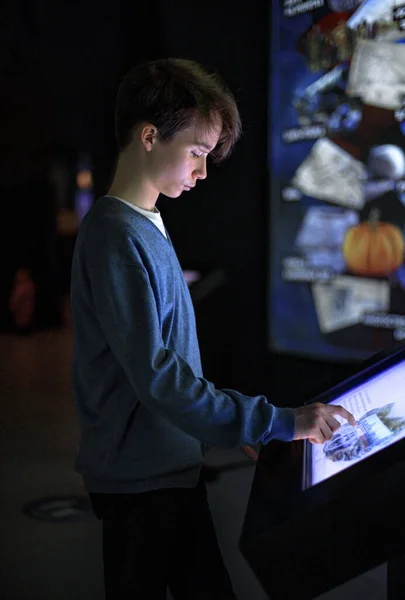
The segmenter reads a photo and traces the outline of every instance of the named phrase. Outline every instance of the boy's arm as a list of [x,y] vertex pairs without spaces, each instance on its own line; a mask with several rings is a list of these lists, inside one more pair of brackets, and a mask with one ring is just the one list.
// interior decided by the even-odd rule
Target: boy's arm
[[264,396],[249,397],[233,390],[219,390],[206,379],[195,376],[189,364],[173,350],[164,347],[155,299],[146,270],[141,266],[134,266],[110,260],[90,263],[90,280],[97,316],[111,349],[125,371],[137,397],[150,411],[166,418],[188,434],[208,444],[220,447],[233,447],[245,444],[266,443],[272,439],[290,441],[294,438],[295,421],[293,410],[289,408],[277,408],[270,404]]

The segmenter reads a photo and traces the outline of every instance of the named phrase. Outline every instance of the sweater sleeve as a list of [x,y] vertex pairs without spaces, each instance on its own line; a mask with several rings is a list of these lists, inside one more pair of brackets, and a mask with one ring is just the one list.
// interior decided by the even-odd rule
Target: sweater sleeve
[[269,403],[264,396],[249,397],[233,390],[224,389],[220,390],[204,378],[196,376],[187,362],[173,350],[164,347],[162,339],[156,302],[147,271],[141,266],[109,260],[105,261],[92,261],[89,266],[90,283],[97,316],[109,346],[124,370],[137,397],[150,411],[166,419],[183,431],[203,442],[218,447],[229,448],[245,444],[267,443],[272,439],[292,441],[295,424],[293,410],[289,408],[278,408]]

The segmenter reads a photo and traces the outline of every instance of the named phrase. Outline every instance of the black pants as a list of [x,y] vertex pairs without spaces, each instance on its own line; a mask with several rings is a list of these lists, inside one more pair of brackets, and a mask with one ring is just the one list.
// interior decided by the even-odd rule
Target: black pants
[[200,480],[196,488],[173,488],[135,494],[89,494],[96,515],[103,522],[103,551],[105,594],[106,600],[166,600],[167,588],[169,588],[174,600],[236,600],[230,579],[222,559],[208,503],[205,484]]

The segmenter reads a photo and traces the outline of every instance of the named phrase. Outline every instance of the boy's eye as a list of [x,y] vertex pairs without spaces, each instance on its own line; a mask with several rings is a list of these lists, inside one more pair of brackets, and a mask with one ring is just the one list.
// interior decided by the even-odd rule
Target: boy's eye
[[198,158],[202,155],[200,154],[199,154],[193,151],[191,151],[191,155],[195,158]]

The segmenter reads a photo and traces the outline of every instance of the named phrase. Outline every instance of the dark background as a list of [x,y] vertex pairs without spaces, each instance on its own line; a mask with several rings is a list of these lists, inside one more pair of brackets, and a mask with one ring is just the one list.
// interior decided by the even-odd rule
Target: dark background
[[45,183],[49,166],[55,155],[87,151],[93,156],[96,195],[104,193],[111,177],[115,152],[113,129],[114,100],[119,82],[127,70],[138,61],[165,56],[177,56],[196,60],[221,74],[235,94],[241,114],[244,133],[230,160],[218,167],[211,164],[208,179],[192,192],[176,200],[162,198],[158,205],[184,268],[223,268],[227,275],[225,284],[196,308],[205,376],[219,387],[234,387],[248,394],[265,393],[277,405],[296,405],[326,383],[343,377],[351,371],[352,366],[272,355],[268,347],[267,325],[268,171],[267,124],[270,2],[238,0],[225,0],[205,6],[181,0],[102,2],[98,1],[4,0],[0,22],[0,200],[2,208],[0,224],[0,250],[3,262],[1,290],[3,307],[14,270],[28,256],[37,279],[43,314],[38,316],[39,322],[52,321],[52,311],[56,316],[61,279],[60,269],[61,245],[51,225],[56,211]]

